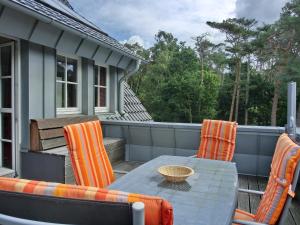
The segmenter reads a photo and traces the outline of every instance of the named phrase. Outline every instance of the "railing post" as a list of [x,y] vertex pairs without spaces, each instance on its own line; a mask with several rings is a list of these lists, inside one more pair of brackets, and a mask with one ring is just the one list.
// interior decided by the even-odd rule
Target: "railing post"
[[134,202],[132,206],[133,212],[133,225],[145,225],[145,220],[144,207],[144,203],[140,202],[135,202],[135,204]]
[[291,82],[289,83],[288,84],[288,99],[287,118],[287,132],[292,139],[295,139],[296,137],[296,82]]

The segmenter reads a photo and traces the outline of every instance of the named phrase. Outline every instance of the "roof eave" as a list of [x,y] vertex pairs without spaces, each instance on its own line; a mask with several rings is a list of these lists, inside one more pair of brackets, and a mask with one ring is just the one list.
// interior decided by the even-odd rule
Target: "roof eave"
[[135,60],[141,60],[143,63],[146,62],[144,58],[131,54],[128,53],[118,48],[95,38],[89,35],[88,35],[81,31],[68,26],[44,15],[40,13],[25,7],[17,3],[13,2],[9,0],[2,0],[2,4],[8,7],[15,9],[33,17],[41,21],[46,23],[51,24],[56,27],[63,30],[68,31],[72,33],[81,37],[81,38],[89,40],[103,46],[111,49],[119,53]]

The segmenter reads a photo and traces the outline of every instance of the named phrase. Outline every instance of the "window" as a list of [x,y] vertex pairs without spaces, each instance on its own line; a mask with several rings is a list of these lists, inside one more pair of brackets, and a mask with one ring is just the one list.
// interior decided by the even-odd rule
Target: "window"
[[96,112],[108,112],[109,110],[109,106],[108,108],[109,102],[109,82],[108,69],[105,67],[99,66],[95,66],[95,70],[94,75],[95,73],[94,82],[94,86],[95,104],[94,102]]
[[80,101],[81,97],[80,92],[80,75],[79,71],[80,65],[80,60],[58,55],[57,58],[57,63],[56,86],[56,106],[58,114],[71,113],[80,113]]

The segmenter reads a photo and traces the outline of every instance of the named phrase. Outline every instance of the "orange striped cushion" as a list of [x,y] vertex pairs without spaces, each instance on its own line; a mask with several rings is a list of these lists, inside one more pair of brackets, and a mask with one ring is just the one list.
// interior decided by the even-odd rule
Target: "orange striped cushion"
[[159,197],[142,195],[111,190],[101,189],[93,187],[70,185],[37,181],[28,180],[11,178],[0,177],[0,190],[5,191],[24,193],[38,195],[42,195],[58,197],[78,199],[93,200],[116,202],[127,202],[131,203],[136,202],[143,202],[145,205],[145,219],[146,225],[173,225],[173,211],[172,207],[169,202]]
[[[249,213],[239,209],[236,209],[234,217],[234,219],[238,220],[253,221],[254,221],[254,217],[255,215]],[[239,225],[235,223],[234,223],[233,225]]]
[[237,123],[233,122],[224,121],[218,120],[204,120],[203,123],[201,133],[201,141],[197,155],[198,158],[205,158],[219,160],[228,161],[232,160],[235,148],[236,132],[237,127]]
[[113,182],[115,179],[111,164],[108,157],[104,146],[101,126],[100,125],[100,121],[93,121],[84,123],[68,125],[64,127],[64,133],[75,177],[76,183],[80,185],[91,186],[95,187],[104,188]]
[[271,166],[271,171],[268,183],[266,189],[255,216],[255,221],[270,224],[276,224],[277,221],[282,211],[286,201],[288,195],[289,187],[293,179],[294,173],[298,163],[300,159],[300,147],[296,144],[289,138],[287,134],[282,134],[278,139],[276,147]]

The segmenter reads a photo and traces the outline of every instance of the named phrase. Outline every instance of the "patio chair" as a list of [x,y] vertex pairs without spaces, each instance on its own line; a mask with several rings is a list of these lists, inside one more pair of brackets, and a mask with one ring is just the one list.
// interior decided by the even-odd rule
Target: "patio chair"
[[201,142],[196,157],[199,158],[204,158],[216,160],[230,161],[232,160],[235,148],[237,124],[236,122],[232,122],[219,120],[209,120],[205,119],[202,126],[201,133]]
[[173,209],[170,203],[160,197],[125,192],[114,190],[110,190],[92,187],[47,182],[4,177],[0,177],[0,224],[5,225],[46,225],[45,222],[56,224],[93,225],[91,224],[120,225],[173,225]]
[[[115,180],[115,176],[111,164],[104,146],[103,139],[102,130],[100,124],[100,120],[68,125],[64,127],[64,134],[69,152],[71,162],[76,182],[79,185],[91,186],[100,188],[104,188],[111,184]],[[114,171],[120,173],[127,173],[124,171]]]
[[298,179],[300,168],[300,147],[289,138],[287,134],[282,134],[277,141],[276,147],[271,165],[271,170],[267,186],[265,192],[256,191],[244,189],[240,189],[241,192],[263,195],[255,215],[238,209],[236,211],[234,219],[234,224],[251,225],[267,224],[272,225],[277,224],[282,225],[286,224],[285,221],[292,199],[295,195],[295,191]]

